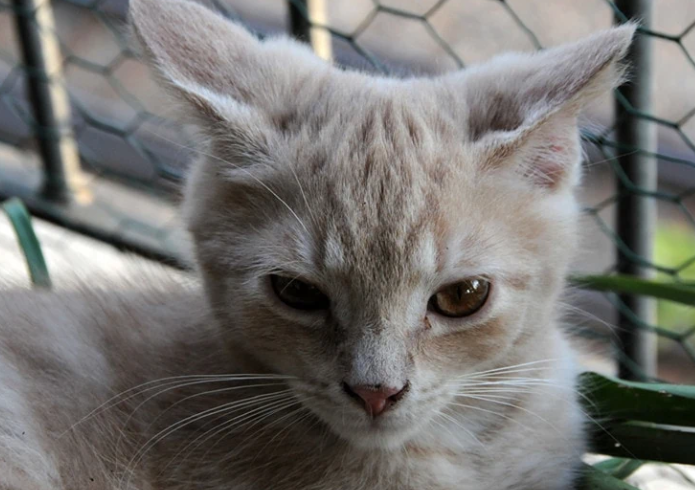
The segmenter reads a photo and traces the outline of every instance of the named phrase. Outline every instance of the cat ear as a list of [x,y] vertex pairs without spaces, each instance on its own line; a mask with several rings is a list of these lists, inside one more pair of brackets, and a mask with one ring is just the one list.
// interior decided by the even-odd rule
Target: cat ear
[[467,131],[470,141],[478,143],[489,152],[486,165],[499,165],[501,161],[514,161],[518,171],[540,186],[551,189],[577,182],[581,151],[577,123],[577,114],[590,101],[619,85],[623,81],[624,67],[619,63],[626,54],[636,27],[630,24],[593,35],[578,42],[531,54],[513,54],[500,56],[487,63],[453,76],[454,82],[462,89],[467,106]]
[[149,63],[173,91],[176,98],[184,103],[195,117],[215,121],[249,117],[249,109],[272,110],[273,105],[292,98],[288,95],[299,86],[304,75],[319,67],[325,69],[328,65],[298,43],[289,40],[261,42],[243,28],[198,4],[187,0],[130,0],[131,25]]

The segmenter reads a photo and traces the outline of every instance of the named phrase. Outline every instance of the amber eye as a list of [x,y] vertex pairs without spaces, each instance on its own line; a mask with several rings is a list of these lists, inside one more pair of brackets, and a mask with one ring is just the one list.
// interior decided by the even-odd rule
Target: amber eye
[[329,305],[329,299],[316,287],[298,279],[277,275],[271,275],[270,278],[273,289],[278,298],[287,305],[298,310],[320,310],[327,309]]
[[429,307],[434,311],[445,316],[452,317],[463,317],[471,315],[481,309],[487,300],[490,289],[490,284],[488,280],[477,278],[464,280],[447,286],[442,289],[432,296],[429,302]]

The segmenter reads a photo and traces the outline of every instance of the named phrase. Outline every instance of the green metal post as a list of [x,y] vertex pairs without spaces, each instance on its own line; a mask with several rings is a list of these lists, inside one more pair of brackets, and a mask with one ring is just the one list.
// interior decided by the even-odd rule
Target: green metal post
[[50,1],[46,0],[13,0],[17,30],[27,77],[27,87],[35,121],[35,129],[40,154],[44,168],[43,197],[55,201],[67,201],[71,195],[71,184],[79,182],[79,158],[72,132],[69,101],[64,86],[61,70],[61,60]]
[[[652,42],[650,36],[638,33],[628,55],[628,62],[630,66],[629,83],[619,89],[631,108],[624,107],[616,100],[616,139],[622,148],[639,149],[643,152],[629,152],[618,157],[618,164],[629,182],[625,183],[618,179],[617,232],[619,237],[631,251],[651,262],[652,258],[657,215],[657,203],[653,198],[635,193],[631,188],[637,188],[648,191],[657,190],[657,160],[643,153],[648,152],[654,154],[657,146],[655,125],[635,113],[651,113],[653,88]],[[622,362],[619,367],[620,377],[627,378],[653,377],[657,374],[656,337],[654,333],[639,328],[629,316],[621,312],[618,321],[621,347],[630,362]],[[651,24],[653,4],[652,0],[616,0],[615,5],[627,18],[639,21],[641,26],[648,29]],[[632,295],[623,295],[620,299],[642,323],[655,324],[655,304],[654,299]],[[645,278],[653,277],[653,270],[629,259],[618,251],[618,272]],[[643,373],[636,373],[630,366],[633,362]]]

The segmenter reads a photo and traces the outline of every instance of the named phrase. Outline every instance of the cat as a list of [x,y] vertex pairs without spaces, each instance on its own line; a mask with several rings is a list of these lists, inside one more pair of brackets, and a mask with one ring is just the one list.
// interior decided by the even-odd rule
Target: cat
[[185,281],[161,268],[135,262],[120,280],[94,276],[45,292],[4,286],[0,299],[0,488],[4,490],[172,490],[195,489],[220,490],[561,490],[575,486],[586,441],[586,423],[575,387],[575,354],[559,324],[558,300],[576,245],[579,208],[573,193],[581,177],[578,113],[588,103],[621,83],[634,25],[612,28],[579,41],[531,54],[507,54],[461,71],[429,78],[395,79],[340,69],[322,60],[300,43],[281,37],[260,41],[242,28],[198,4],[184,0],[130,0],[131,27],[146,59],[186,118],[200,133],[199,159],[187,180],[183,212],[194,242],[197,272]]

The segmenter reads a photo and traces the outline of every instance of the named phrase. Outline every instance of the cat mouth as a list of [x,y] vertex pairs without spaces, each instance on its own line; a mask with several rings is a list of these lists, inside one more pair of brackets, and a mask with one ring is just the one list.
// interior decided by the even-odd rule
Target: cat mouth
[[335,435],[353,445],[365,449],[392,449],[400,447],[413,437],[418,431],[420,424],[416,423],[399,413],[387,413],[377,417],[373,417],[365,413],[349,412],[334,408],[326,411],[315,411],[316,415],[326,424]]
[[304,385],[294,386],[301,402],[338,437],[356,446],[367,449],[384,448],[391,448],[400,446],[412,437],[420,426],[414,418],[408,415],[411,411],[401,402],[378,416],[373,416],[366,411],[353,400],[343,399],[344,393],[327,393],[323,390],[309,389]]

